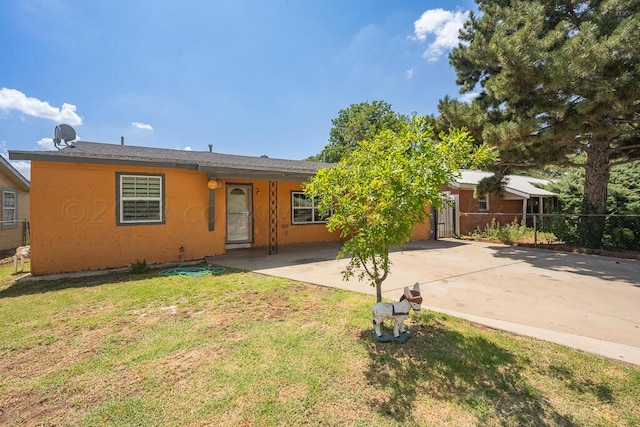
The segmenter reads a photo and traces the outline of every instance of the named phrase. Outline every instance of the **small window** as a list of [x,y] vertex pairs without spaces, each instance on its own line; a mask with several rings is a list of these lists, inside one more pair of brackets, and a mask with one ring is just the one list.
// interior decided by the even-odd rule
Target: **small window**
[[322,217],[318,211],[317,204],[318,199],[310,199],[302,192],[292,192],[292,224],[303,224],[326,223],[328,217]]
[[164,222],[164,176],[160,175],[147,175],[117,174],[118,188],[118,198],[117,202],[118,208],[118,224],[156,224]]
[[489,199],[487,194],[486,194],[482,196],[478,196],[478,207],[480,211],[488,211],[489,209]]
[[2,228],[13,228],[17,226],[17,192],[14,190],[4,189],[6,190],[2,190]]

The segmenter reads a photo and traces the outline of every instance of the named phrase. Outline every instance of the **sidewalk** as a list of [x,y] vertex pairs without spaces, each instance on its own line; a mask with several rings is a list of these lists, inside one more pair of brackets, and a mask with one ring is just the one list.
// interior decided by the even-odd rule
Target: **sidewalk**
[[[405,250],[391,253],[391,273],[383,285],[383,297],[396,300],[401,296],[403,287],[420,281],[424,301],[423,306],[431,310],[445,313],[491,327],[566,345],[585,351],[640,365],[640,261],[629,260],[486,243],[451,240],[411,242]],[[209,263],[374,295],[375,288],[354,279],[344,282],[341,273],[348,261],[335,259],[339,248],[337,243],[297,245],[279,248],[279,253],[269,256],[266,248],[229,251],[227,255],[208,259]]]

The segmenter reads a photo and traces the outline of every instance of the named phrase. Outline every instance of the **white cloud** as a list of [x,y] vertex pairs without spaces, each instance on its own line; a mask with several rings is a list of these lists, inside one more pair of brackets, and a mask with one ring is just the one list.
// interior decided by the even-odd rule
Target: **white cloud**
[[76,106],[71,104],[63,103],[61,108],[52,107],[48,102],[40,100],[36,98],[28,97],[23,93],[14,89],[2,88],[0,91],[0,110],[10,110],[14,109],[31,116],[53,120],[58,123],[65,123],[71,125],[82,125],[82,119],[76,112]]
[[45,137],[37,141],[38,146],[43,149],[48,150],[56,150],[55,146],[53,142],[53,138]]
[[419,19],[414,22],[414,40],[423,42],[427,40],[427,35],[433,35],[434,39],[427,47],[423,55],[424,58],[431,62],[437,61],[446,51],[458,45],[458,34],[464,23],[468,18],[468,12],[464,12],[459,10],[453,11],[449,11],[439,8],[425,11]]
[[470,103],[480,94],[477,92],[470,92],[461,95],[457,98],[459,102],[466,103]]
[[9,160],[10,164],[27,179],[30,180],[31,163],[28,161],[13,161]]
[[29,161],[14,161],[9,159],[9,154],[6,145],[6,141],[0,141],[0,155],[6,159],[12,166],[26,178],[30,181],[30,175],[31,165]]
[[131,125],[138,129],[147,130],[153,130],[153,128],[151,125],[143,123],[137,122],[132,122]]
[[192,150],[191,146],[186,146],[184,149],[184,151],[192,151]]
[[406,70],[406,78],[408,79],[412,79],[413,77],[414,72],[413,68]]

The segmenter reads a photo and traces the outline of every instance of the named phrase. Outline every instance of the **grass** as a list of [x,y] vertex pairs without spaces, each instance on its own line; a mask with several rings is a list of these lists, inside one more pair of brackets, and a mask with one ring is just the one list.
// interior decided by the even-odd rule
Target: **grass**
[[373,297],[238,271],[199,278],[160,277],[153,271],[142,274],[123,273],[100,277],[16,283],[10,267],[0,268],[0,425],[108,425],[112,426],[267,425],[312,425],[525,426],[631,426],[640,424],[640,368],[576,351],[565,347],[492,330],[441,314],[425,311],[408,322],[413,338],[405,344],[380,344],[371,339],[370,307],[375,302]]

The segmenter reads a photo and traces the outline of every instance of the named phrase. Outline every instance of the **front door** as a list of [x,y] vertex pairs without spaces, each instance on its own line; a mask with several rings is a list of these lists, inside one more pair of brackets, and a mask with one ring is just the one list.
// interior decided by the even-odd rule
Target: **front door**
[[250,243],[252,239],[253,226],[252,221],[252,185],[238,185],[226,184],[226,215],[227,243],[233,244],[236,243]]

